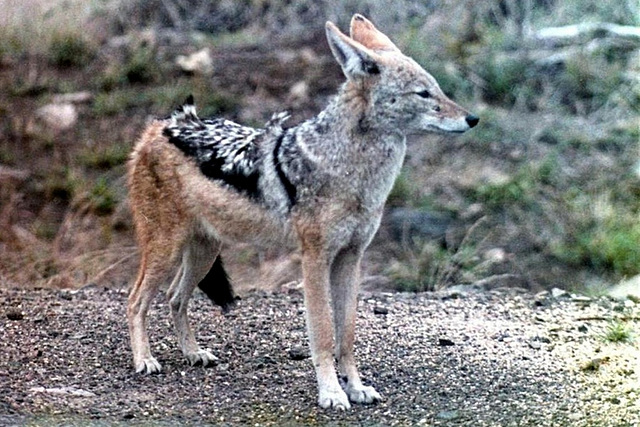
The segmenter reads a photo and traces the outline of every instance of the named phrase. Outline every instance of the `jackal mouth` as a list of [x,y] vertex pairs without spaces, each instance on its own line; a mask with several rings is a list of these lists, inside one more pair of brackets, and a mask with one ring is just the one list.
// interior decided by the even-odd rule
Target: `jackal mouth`
[[468,129],[467,130],[455,129],[443,129],[439,127],[431,125],[425,129],[426,133],[445,135],[450,134],[461,134],[465,133]]

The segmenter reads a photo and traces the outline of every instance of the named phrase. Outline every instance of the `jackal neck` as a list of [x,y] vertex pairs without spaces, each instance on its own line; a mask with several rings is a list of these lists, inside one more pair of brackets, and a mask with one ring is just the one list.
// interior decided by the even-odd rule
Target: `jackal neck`
[[357,82],[347,81],[342,86],[337,94],[320,114],[314,120],[319,129],[326,133],[331,133],[334,138],[349,146],[356,147],[361,144],[370,144],[374,143],[383,144],[387,143],[394,144],[401,144],[404,140],[404,136],[398,131],[385,126],[376,118],[372,108],[369,84],[365,82]]
[[334,191],[340,194],[342,198],[351,197],[362,201],[361,205],[370,210],[379,208],[384,201],[399,170],[404,158],[406,145],[404,136],[399,132],[390,130],[382,124],[376,122],[376,117],[372,115],[368,93],[350,83],[345,83],[339,92],[317,116],[288,131],[283,143],[284,150],[291,150],[291,156],[280,156],[291,160],[283,163],[283,169],[298,187],[300,197],[304,198],[308,194],[313,196],[327,191]]

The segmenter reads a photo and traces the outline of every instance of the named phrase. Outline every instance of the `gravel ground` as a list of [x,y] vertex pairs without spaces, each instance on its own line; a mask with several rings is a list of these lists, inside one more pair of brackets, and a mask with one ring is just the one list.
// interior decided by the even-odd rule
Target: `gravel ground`
[[357,355],[365,382],[375,385],[386,400],[373,406],[357,406],[346,412],[325,411],[316,407],[316,387],[306,341],[303,300],[298,290],[274,294],[254,293],[247,295],[229,315],[224,316],[199,293],[191,303],[191,315],[200,341],[221,359],[215,367],[189,367],[180,355],[170,326],[168,306],[159,297],[150,314],[150,334],[155,355],[163,365],[163,373],[152,376],[133,374],[125,318],[126,289],[90,287],[75,291],[0,289],[0,425],[323,425],[536,426],[634,426],[640,424],[638,343],[612,343],[604,338],[613,318],[626,327],[638,330],[640,308],[630,300],[590,299],[566,295],[534,295],[512,290],[464,291],[424,294],[363,294],[360,301]]

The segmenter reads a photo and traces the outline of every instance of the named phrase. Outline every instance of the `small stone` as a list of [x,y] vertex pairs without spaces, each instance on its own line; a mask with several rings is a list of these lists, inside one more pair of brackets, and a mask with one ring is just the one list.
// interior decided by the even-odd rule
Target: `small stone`
[[438,345],[441,346],[452,346],[456,344],[451,340],[446,338],[445,338],[439,338],[438,341]]
[[448,300],[454,300],[459,299],[463,297],[463,294],[459,292],[455,291],[453,292],[451,292],[441,297],[441,300],[445,301]]
[[512,337],[511,336],[508,332],[502,332],[493,336],[493,338],[500,342],[508,342],[512,341]]
[[8,311],[6,314],[6,316],[9,320],[16,321],[24,319],[24,315],[22,312],[15,310],[11,310],[13,311]]
[[543,299],[548,297],[549,296],[549,292],[545,290],[546,291],[542,291],[536,294],[535,293],[535,298],[538,299]]
[[629,294],[628,296],[627,294],[627,299],[635,304],[640,304],[640,297],[639,297],[635,295]]
[[27,352],[26,357],[27,360],[34,359],[35,359],[42,356],[43,354],[42,350],[38,350],[40,349],[36,350],[35,350]]
[[290,349],[288,353],[291,360],[304,360],[310,357],[309,353],[305,348],[301,347],[295,347],[291,349]]
[[61,291],[59,295],[60,298],[65,300],[70,301],[74,298],[73,297],[71,293],[67,291]]
[[67,395],[75,397],[96,397],[96,394],[85,390],[72,387],[68,387],[54,387],[50,388],[40,387],[34,387],[29,390],[32,393],[41,393],[55,395]]
[[450,411],[443,411],[439,412],[436,416],[436,418],[443,420],[454,420],[460,417],[461,416],[460,411],[456,410],[452,410]]
[[608,362],[609,360],[608,356],[603,358],[595,358],[588,361],[581,366],[581,370],[585,372],[595,372],[599,370],[601,365]]
[[551,295],[552,297],[558,299],[556,298],[568,297],[569,295],[570,294],[566,291],[562,289],[557,288],[553,288],[551,291]]
[[538,336],[534,336],[528,341],[528,345],[533,349],[537,350],[541,348],[543,343],[546,344],[550,344],[551,342],[550,338]]
[[535,350],[539,350],[541,348],[541,344],[539,342],[533,341],[529,341],[528,343],[529,347],[530,347]]
[[387,315],[388,313],[388,308],[387,308],[383,306],[375,306],[373,309],[374,314],[379,315]]

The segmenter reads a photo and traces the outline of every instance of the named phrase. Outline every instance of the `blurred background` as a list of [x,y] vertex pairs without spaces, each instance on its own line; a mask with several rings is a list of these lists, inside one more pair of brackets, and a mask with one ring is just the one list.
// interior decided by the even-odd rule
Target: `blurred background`
[[[134,277],[138,261],[126,195],[125,162],[136,139],[150,118],[166,116],[192,92],[202,117],[217,115],[259,127],[276,111],[291,111],[291,125],[319,113],[344,79],[323,37],[325,20],[333,20],[346,32],[352,13],[364,13],[404,51],[432,73],[449,96],[481,117],[479,127],[459,138],[436,136],[410,139],[406,164],[391,194],[381,229],[366,257],[364,281],[368,289],[419,291],[472,283],[485,287],[514,286],[535,290],[558,287],[586,293],[598,293],[640,275],[640,13],[637,0],[601,0],[394,1],[392,8],[387,1],[269,0],[0,0],[0,233],[0,286],[76,287],[88,284],[127,285]],[[239,289],[275,289],[292,284],[299,277],[297,255],[231,244],[225,254]]]

